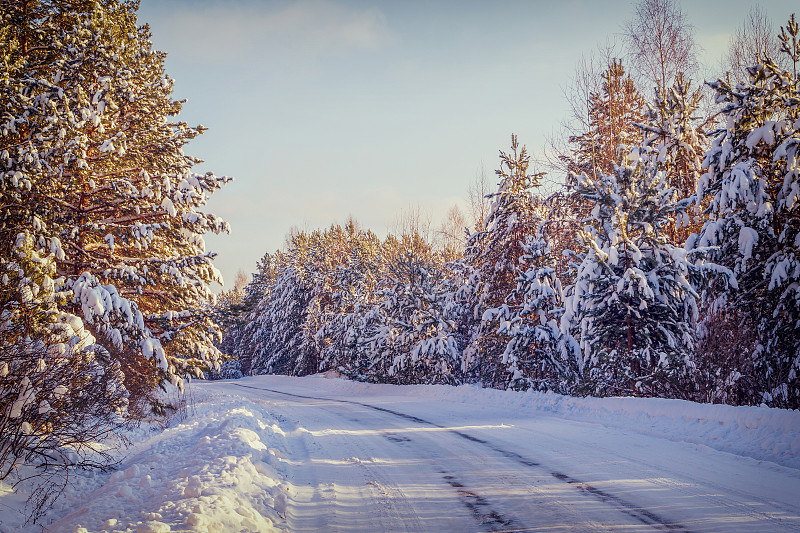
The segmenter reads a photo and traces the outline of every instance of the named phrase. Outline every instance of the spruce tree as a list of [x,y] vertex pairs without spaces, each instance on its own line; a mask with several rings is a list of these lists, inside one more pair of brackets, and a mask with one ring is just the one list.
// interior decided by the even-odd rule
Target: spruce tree
[[676,397],[681,395],[681,384],[692,364],[691,360],[697,293],[687,278],[701,276],[701,267],[694,264],[687,252],[673,244],[666,233],[670,218],[679,215],[685,204],[677,203],[675,189],[669,186],[667,174],[640,160],[617,166],[615,173],[595,179],[586,175],[575,177],[578,191],[593,206],[589,222],[580,233],[585,246],[562,318],[562,328],[577,340],[583,355],[578,366],[586,386],[585,392],[597,395],[629,394]]
[[800,175],[797,168],[800,157],[800,98],[798,72],[800,45],[798,25],[793,15],[780,34],[781,52],[787,59],[788,69],[782,68],[775,58],[766,57],[758,64],[747,69],[749,80],[734,87],[728,79],[709,84],[717,92],[717,101],[723,104],[723,127],[714,138],[704,161],[705,172],[698,185],[698,199],[708,197],[707,220],[697,240],[690,244],[716,247],[715,260],[734,271],[739,287],[723,287],[716,292],[715,308],[724,310],[736,318],[738,328],[755,332],[754,343],[751,347],[754,390],[750,401],[778,407],[799,408],[800,404],[800,263]]
[[373,301],[378,267],[378,240],[373,233],[358,230],[352,221],[345,226],[331,225],[329,229],[295,233],[289,237],[287,251],[276,253],[277,263],[273,265],[274,281],[265,285],[263,275],[253,281],[264,286],[257,290],[262,297],[255,306],[240,342],[239,354],[251,367],[251,373],[279,373],[295,375],[306,375],[333,368],[351,368],[354,357],[351,328],[356,319],[352,315],[361,311]]
[[338,254],[342,261],[332,274],[331,287],[333,303],[326,312],[324,322],[317,335],[322,347],[320,370],[334,369],[356,378],[365,379],[372,355],[365,346],[367,342],[363,317],[379,302],[378,288],[383,262],[381,255],[381,243],[371,231],[359,230],[351,220],[342,231],[341,248]]
[[310,249],[315,245],[313,236],[303,232],[290,235],[289,246],[284,255],[284,261],[278,269],[274,283],[266,292],[254,311],[246,340],[250,348],[251,370],[253,374],[273,373],[292,375],[298,370],[304,371],[309,348],[307,344],[308,336],[303,330],[314,298],[313,269],[317,266],[310,263]]

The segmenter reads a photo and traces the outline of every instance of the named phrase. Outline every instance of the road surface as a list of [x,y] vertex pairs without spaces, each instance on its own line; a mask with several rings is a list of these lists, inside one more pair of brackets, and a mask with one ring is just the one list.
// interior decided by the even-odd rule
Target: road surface
[[202,389],[222,394],[245,396],[271,414],[280,427],[264,427],[263,440],[281,438],[273,451],[280,460],[286,493],[282,516],[289,531],[515,531],[743,531],[800,531],[800,471],[657,435],[555,417],[546,413],[506,411],[496,405],[468,405],[406,395],[362,396],[315,387],[320,380],[283,380],[268,381],[234,381],[202,384]]

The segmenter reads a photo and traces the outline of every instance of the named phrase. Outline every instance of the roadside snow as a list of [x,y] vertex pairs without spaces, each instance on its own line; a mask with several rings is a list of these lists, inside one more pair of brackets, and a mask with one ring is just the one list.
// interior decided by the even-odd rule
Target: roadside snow
[[[145,426],[127,433],[132,444],[116,473],[76,472],[61,499],[42,521],[47,532],[119,531],[144,533],[168,531],[286,531],[287,473],[294,460],[289,439],[306,430],[280,416],[271,403],[236,395],[240,385],[304,394],[367,403],[394,405],[407,414],[429,418],[470,404],[495,413],[499,423],[507,416],[534,418],[550,417],[626,430],[717,450],[794,469],[800,469],[800,412],[763,408],[696,404],[678,400],[626,398],[573,398],[552,394],[497,391],[471,386],[397,386],[365,384],[319,376],[304,378],[261,376],[224,383],[193,383],[188,387],[194,401],[187,418],[171,427]],[[0,482],[0,533],[41,532],[41,526],[24,523],[25,485],[16,492]]]
[[[72,484],[42,522],[46,524],[61,516],[68,515],[65,519],[50,524],[45,530],[56,532],[121,531],[143,533],[156,533],[174,530],[195,531],[274,531],[281,522],[285,500],[280,483],[280,433],[266,443],[259,435],[270,434],[276,422],[263,407],[242,398],[215,395],[205,392],[202,387],[193,387],[195,402],[186,421],[162,430],[158,426],[138,429],[127,434],[133,443],[119,469],[111,474],[76,472]],[[6,485],[0,488],[0,532],[41,531],[41,527],[30,524],[22,526],[25,518],[21,512],[19,495],[15,498]]]

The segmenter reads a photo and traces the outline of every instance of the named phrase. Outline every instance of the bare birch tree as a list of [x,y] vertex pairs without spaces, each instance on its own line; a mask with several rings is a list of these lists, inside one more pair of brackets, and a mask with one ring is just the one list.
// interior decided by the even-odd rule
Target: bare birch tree
[[743,83],[748,79],[747,68],[757,64],[764,56],[773,58],[780,64],[784,57],[780,52],[780,43],[777,37],[777,31],[765,11],[755,4],[751,9],[746,19],[733,35],[730,40],[728,50],[723,59],[723,69],[730,72],[733,83]]
[[471,229],[475,231],[480,231],[484,229],[483,227],[491,206],[491,200],[486,197],[494,191],[493,186],[490,182],[483,164],[481,164],[480,170],[476,175],[468,190],[468,195],[471,223]]
[[454,204],[448,211],[437,232],[437,240],[439,245],[439,249],[443,252],[445,260],[453,260],[461,256],[466,238],[465,228],[467,228],[468,223],[465,216],[457,204]]
[[648,84],[647,89],[659,88],[663,89],[672,86],[679,72],[690,78],[698,69],[697,55],[699,48],[694,38],[694,28],[688,21],[685,14],[676,0],[641,0],[636,7],[634,17],[623,28],[626,45],[628,49],[630,64],[641,84]]
[[597,50],[581,57],[576,65],[574,74],[562,90],[568,109],[567,115],[556,132],[548,138],[544,151],[544,159],[541,163],[545,170],[555,176],[563,176],[568,173],[572,150],[570,143],[571,138],[582,134],[590,129],[591,116],[590,105],[591,95],[602,91],[603,81],[602,74],[615,57],[619,57],[620,51],[616,42],[609,41],[598,46]]

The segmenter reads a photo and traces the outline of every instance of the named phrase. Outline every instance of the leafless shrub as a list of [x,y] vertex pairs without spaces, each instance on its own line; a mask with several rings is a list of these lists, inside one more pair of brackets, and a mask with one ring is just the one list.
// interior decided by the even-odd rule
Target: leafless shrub
[[694,391],[687,399],[705,403],[740,405],[752,403],[754,386],[753,379],[753,360],[752,356],[756,342],[756,337],[751,327],[742,327],[740,313],[730,309],[710,312],[704,319],[699,327],[697,343],[695,347],[695,370],[692,377],[692,382],[687,389]]
[[105,349],[96,345],[83,349],[72,349],[61,344],[49,344],[41,339],[16,336],[13,331],[0,330],[0,479],[11,479],[14,486],[24,483],[33,489],[28,503],[29,519],[36,520],[42,515],[63,490],[71,473],[76,469],[110,469],[114,463],[113,451],[124,444],[116,434],[124,422],[122,415],[127,405],[128,394],[123,386],[120,366]]
[[468,225],[466,218],[457,204],[451,207],[436,233],[438,247],[442,252],[446,261],[450,261],[456,259],[461,256],[462,251],[466,238],[465,229]]
[[601,92],[604,80],[602,74],[619,54],[619,45],[613,41],[607,41],[597,47],[595,51],[581,57],[576,65],[574,74],[562,89],[563,94],[568,106],[568,114],[561,123],[557,131],[548,137],[541,162],[542,169],[554,175],[566,176],[570,169],[569,162],[572,158],[573,148],[570,143],[570,139],[581,135],[591,129],[591,96]]
[[482,163],[479,172],[477,172],[473,181],[468,188],[469,213],[472,231],[482,231],[491,206],[491,200],[486,197],[495,190],[495,186],[491,183],[485,168]]

